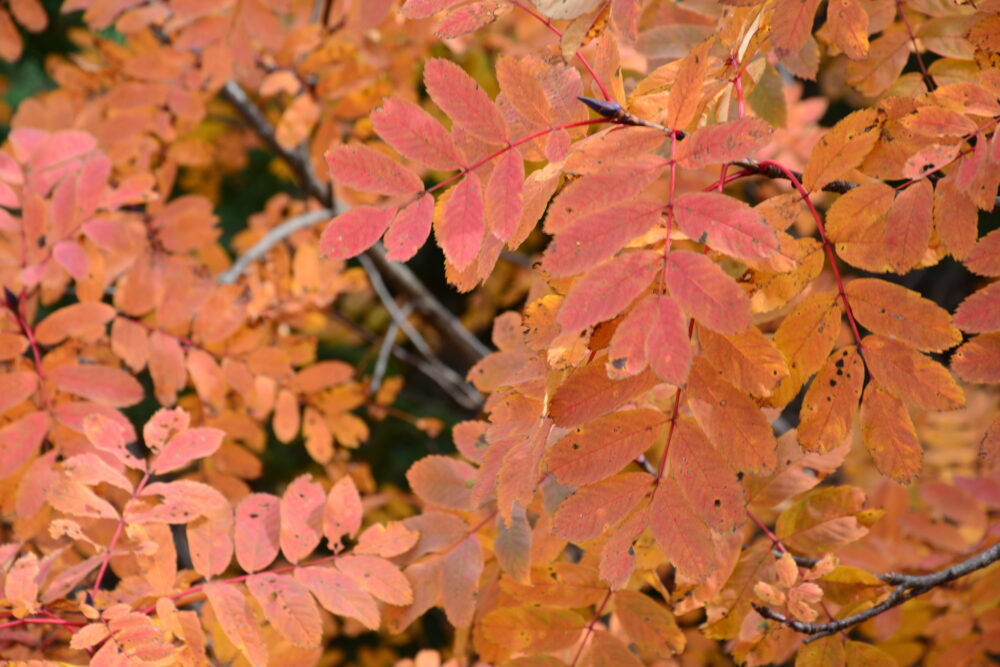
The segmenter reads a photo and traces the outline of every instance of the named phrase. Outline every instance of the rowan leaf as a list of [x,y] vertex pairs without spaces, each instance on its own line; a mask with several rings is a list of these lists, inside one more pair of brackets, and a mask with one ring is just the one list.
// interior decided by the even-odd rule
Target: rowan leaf
[[410,195],[423,191],[423,182],[415,173],[404,167],[384,153],[365,145],[360,145],[337,146],[326,152],[325,157],[332,180],[357,190],[387,195]]
[[397,567],[385,559],[369,555],[345,555],[334,561],[337,569],[352,579],[363,589],[384,602],[398,606],[404,606],[413,603],[413,595],[409,581]]
[[375,555],[387,558],[397,556],[407,552],[416,544],[420,537],[418,531],[410,530],[401,522],[395,521],[386,524],[374,524],[365,529],[358,537],[358,541],[352,553],[361,554]]
[[438,242],[448,261],[460,270],[466,268],[475,261],[481,248],[486,227],[484,203],[479,177],[474,172],[470,172],[452,189],[447,193],[440,204],[440,217],[435,216],[436,225],[435,230]]
[[531,527],[524,509],[517,502],[512,511],[509,523],[498,515],[496,524],[497,534],[493,546],[497,561],[503,571],[518,583],[530,584],[530,575],[532,536]]
[[798,443],[807,451],[823,453],[830,451],[841,445],[851,430],[856,415],[864,381],[864,366],[855,346],[848,346],[834,353],[827,361],[814,379],[803,400],[798,431]]
[[490,144],[506,144],[509,138],[507,125],[498,109],[483,90],[467,73],[454,63],[440,58],[433,58],[426,61],[424,68],[424,83],[431,98],[448,116],[457,125],[478,139]]
[[659,267],[660,257],[656,252],[645,250],[624,253],[592,269],[578,278],[567,294],[556,319],[564,332],[578,331],[618,315],[648,286]]
[[720,532],[729,531],[745,522],[746,517],[744,493],[736,472],[691,419],[678,419],[668,453],[669,474],[677,483],[676,487],[685,497],[696,516],[711,528]]
[[951,323],[951,318],[948,312],[933,302],[906,288],[878,279],[862,278],[853,281],[846,286],[846,293],[850,301],[852,312],[859,323],[874,333],[904,341],[921,350],[940,352],[955,346],[961,341],[961,334]]
[[476,476],[476,469],[467,463],[450,457],[434,455],[422,458],[411,466],[407,472],[407,481],[416,495],[428,504],[458,510],[472,510],[472,497],[471,493],[472,483]]
[[857,515],[864,507],[865,495],[860,488],[848,486],[817,488],[781,513],[775,525],[775,533],[789,549],[793,548],[805,554],[818,556],[855,541],[867,534],[869,530],[857,520]]
[[[883,120],[878,110],[869,108],[860,110],[850,114],[840,121],[823,136],[813,150],[808,163],[803,173],[802,184],[810,192],[817,191],[832,181],[841,178],[854,168],[858,167],[874,146],[878,139]],[[782,0],[795,3],[798,8],[805,7],[797,0]],[[812,0],[810,4],[815,12],[816,1]]]
[[708,192],[684,193],[675,199],[673,210],[679,227],[690,239],[706,244],[711,248],[740,259],[756,260],[771,256],[780,249],[775,231],[756,210],[745,203],[721,194]]
[[704,358],[736,387],[756,396],[768,396],[780,381],[789,374],[785,359],[774,343],[756,328],[752,326],[737,334],[722,335],[699,325],[695,330]]
[[142,470],[146,470],[146,462],[133,454],[128,447],[129,442],[134,439],[134,433],[130,433],[120,422],[99,413],[94,413],[86,416],[83,420],[82,429],[90,443],[99,450],[107,452],[124,464],[129,467]]
[[35,411],[27,414],[7,424],[0,428],[0,479],[4,479],[15,472],[26,462],[32,460],[39,449],[49,430],[50,423],[47,413],[42,411]]
[[234,525],[233,512],[228,502],[225,506],[212,511],[205,516],[186,525],[185,532],[194,570],[204,577],[211,578],[221,574],[228,569],[234,551],[233,534]]
[[774,46],[774,50],[779,59],[785,59],[796,54],[802,49],[811,33],[814,19],[820,0],[778,0],[774,8],[770,38]]
[[296,646],[309,647],[318,646],[322,637],[322,623],[316,603],[304,585],[288,574],[261,573],[249,576],[246,581],[247,587],[260,605],[269,624]]
[[638,648],[642,655],[669,660],[675,655],[683,652],[686,645],[686,639],[670,611],[647,596],[637,591],[624,590],[615,592],[613,599],[614,613],[628,637]]
[[974,273],[985,276],[1000,277],[1000,230],[994,230],[981,238],[969,252],[964,262],[967,268]]
[[477,605],[477,592],[479,585],[479,580],[484,568],[482,549],[479,539],[475,534],[470,534],[442,556],[441,565],[441,603],[449,622],[457,628],[467,627],[471,624]]
[[331,567],[313,566],[311,567],[297,567],[294,572],[295,578],[307,587],[321,605],[331,613],[356,619],[371,631],[377,629],[380,623],[380,615],[377,604],[372,596],[361,588],[349,577]]
[[958,408],[965,404],[965,394],[945,368],[904,343],[872,334],[863,340],[863,349],[866,365],[873,378],[888,391],[903,400],[929,410],[948,410]]
[[666,283],[671,295],[688,314],[701,324],[720,333],[737,333],[744,330],[751,324],[751,304],[743,289],[713,261],[701,254],[679,250],[668,254],[665,273]]
[[583,631],[586,621],[580,614],[568,609],[544,605],[502,607],[494,609],[486,613],[481,622],[481,632],[486,640],[517,653],[554,651],[573,645]]
[[459,169],[466,161],[446,129],[432,116],[414,103],[395,97],[387,97],[381,105],[371,113],[370,118],[375,130],[384,141],[406,158],[419,162],[432,169],[445,170]]
[[61,390],[110,407],[129,407],[142,401],[144,397],[143,388],[133,376],[120,369],[108,366],[84,364],[85,365],[64,365],[51,369],[47,376]]
[[610,258],[623,248],[627,242],[645,233],[658,222],[663,204],[657,200],[624,201],[574,219],[557,233],[545,252],[541,267],[552,276],[561,277],[578,274]]
[[251,573],[262,570],[272,563],[279,553],[280,544],[281,502],[277,496],[265,493],[252,493],[243,498],[235,507],[235,521],[234,542],[236,558],[241,568],[245,571]]
[[115,309],[107,304],[96,302],[85,302],[72,304],[57,310],[41,321],[35,328],[35,339],[44,345],[53,346],[70,337],[74,338],[95,339],[104,335],[104,326],[115,317]]
[[765,120],[758,118],[746,117],[699,128],[678,144],[675,158],[680,166],[689,169],[695,169],[715,164],[722,164],[753,155],[770,141],[773,131]]
[[558,537],[579,544],[585,543],[605,533],[631,512],[651,488],[653,479],[648,473],[628,472],[619,474],[580,488],[560,504],[553,518],[552,533]]
[[863,441],[877,468],[881,473],[901,483],[908,483],[922,471],[923,452],[910,416],[903,402],[874,382],[870,382],[865,390],[861,406],[861,430]]
[[639,409],[614,413],[594,420],[578,428],[552,445],[546,458],[547,469],[565,486],[580,486],[598,481],[614,474],[650,447],[665,434],[666,417],[657,410]]
[[247,659],[254,667],[267,665],[267,650],[263,634],[251,612],[244,595],[235,585],[222,582],[210,582],[204,586],[204,592],[226,637]]
[[[644,663],[626,647],[622,640],[606,632],[598,630],[593,633],[590,643],[582,657],[580,664],[584,667],[598,667],[602,665],[617,665],[621,667],[641,667]],[[554,662],[551,667],[560,667],[564,663],[559,662],[557,666]],[[539,665],[536,667],[550,667],[546,665]],[[528,664],[523,667],[533,667]]]
[[321,540],[323,513],[326,495],[321,484],[311,481],[311,474],[303,474],[294,479],[281,498],[280,507],[280,544],[282,552],[290,562],[295,563],[312,553]]
[[[382,209],[366,206],[360,206],[349,210],[333,218],[324,230],[320,239],[320,253],[333,259],[347,259],[360,254],[376,243],[389,226],[396,214],[396,209]],[[409,210],[408,206],[400,215]],[[429,196],[425,195],[418,203]]]
[[745,394],[734,387],[700,355],[695,359],[688,383],[687,404],[699,425],[723,456],[736,471],[765,472],[774,468],[776,461],[776,443],[771,427],[756,404]]
[[785,357],[790,374],[781,381],[770,400],[770,404],[784,406],[796,395],[809,377],[818,370],[829,356],[840,329],[841,313],[836,293],[822,292],[805,298],[783,321],[776,331],[772,340]]
[[994,282],[966,298],[959,306],[954,315],[953,321],[956,326],[963,331],[971,333],[988,333],[1000,330],[1000,282]]
[[689,331],[689,327],[680,308],[675,299],[668,295],[659,295],[655,300],[655,318],[652,322],[645,343],[645,355],[652,370],[664,381],[679,386],[687,379],[692,361]]
[[361,527],[363,511],[360,495],[354,482],[350,476],[343,476],[331,489],[326,499],[323,512],[323,533],[328,542],[328,546],[333,553],[338,553],[343,547],[342,538],[346,536],[353,538]]
[[649,370],[624,380],[614,380],[608,377],[603,358],[574,372],[556,390],[551,400],[549,413],[555,424],[564,428],[573,428],[613,411],[644,393],[660,382],[657,376]]
[[834,0],[827,5],[827,24],[831,29],[833,42],[852,60],[861,60],[867,57],[869,52],[869,16],[859,0]]
[[210,456],[216,452],[222,444],[225,433],[221,429],[203,427],[187,429],[179,433],[169,440],[159,452],[155,455],[150,463],[150,471],[154,474],[161,474],[178,470],[185,467],[196,460]]
[[637,303],[619,322],[609,343],[606,367],[608,376],[615,379],[630,377],[642,372],[648,365],[646,348],[647,340],[661,314],[657,296],[649,295]]
[[118,520],[119,514],[112,504],[99,496],[91,489],[82,483],[75,481],[63,480],[55,484],[48,489],[46,499],[57,510],[71,516]]
[[509,150],[497,160],[486,187],[484,208],[487,228],[499,239],[505,241],[514,234],[521,219],[524,205],[523,190],[525,177],[523,159],[517,150]]
[[961,378],[967,382],[983,384],[1000,382],[1000,332],[975,336],[969,340],[955,351],[951,358],[951,369]]
[[916,266],[922,258],[931,240],[933,189],[928,180],[922,180],[912,185],[897,195],[887,216],[884,237],[889,267],[897,273],[905,273]]
[[712,575],[715,565],[715,549],[710,529],[690,505],[675,479],[664,476],[657,487],[650,505],[649,525],[658,547],[683,577],[690,580],[703,581]]
[[686,128],[694,121],[701,98],[701,91],[707,68],[709,51],[715,40],[710,38],[695,46],[680,62],[674,82],[667,100],[665,123],[671,128],[680,129]]

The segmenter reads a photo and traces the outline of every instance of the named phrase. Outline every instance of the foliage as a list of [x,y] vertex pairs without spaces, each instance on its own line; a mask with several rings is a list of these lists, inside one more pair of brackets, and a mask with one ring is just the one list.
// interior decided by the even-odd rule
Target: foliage
[[[78,51],[45,62],[55,87],[19,104],[0,157],[0,277],[6,296],[0,326],[0,651],[6,659],[137,665],[346,661],[529,666],[679,664],[986,664],[1000,652],[1000,281],[1000,234],[994,217],[1000,173],[1000,5],[908,0],[742,0],[680,4],[634,0],[376,0],[322,3],[68,0],[61,11],[82,13],[86,28],[69,32]],[[409,495],[362,459],[367,442],[396,418],[432,439],[444,426],[420,403],[411,415],[390,357],[410,367],[421,399],[432,385],[463,414],[450,430],[458,457],[430,450],[406,471]],[[223,195],[263,150],[283,191],[245,193],[267,203],[224,237],[219,218]],[[14,0],[0,10],[0,58],[18,59],[23,29],[41,32],[50,22],[36,0]],[[432,232],[450,285],[469,295],[458,318],[426,283]],[[305,464],[284,478],[262,463],[302,451]],[[454,632],[445,644],[430,639],[436,606]],[[344,647],[342,639],[378,631],[380,648]],[[473,335],[492,321],[492,349]]]

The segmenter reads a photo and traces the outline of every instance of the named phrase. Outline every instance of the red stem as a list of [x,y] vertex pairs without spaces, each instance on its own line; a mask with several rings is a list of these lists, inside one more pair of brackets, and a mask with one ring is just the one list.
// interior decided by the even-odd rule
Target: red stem
[[[115,548],[124,529],[125,524],[124,511],[124,507],[119,521],[99,570],[91,592],[92,597],[96,597],[99,590],[104,575],[110,563]],[[131,499],[134,499],[139,496],[152,475],[147,471],[133,493]]]
[[780,539],[775,534],[775,533],[762,522],[751,512],[747,508],[746,514],[757,526],[773,543],[782,553],[789,553],[787,549]]
[[860,332],[848,300],[832,246],[827,237],[822,219],[810,198],[808,193],[793,172],[781,163],[770,161],[764,161],[760,163],[762,167],[772,166],[781,170],[800,194],[807,205],[816,223],[826,255],[829,260],[837,285],[839,294],[860,353],[863,357],[863,346]]
[[592,618],[587,627],[572,661],[570,667],[576,666],[585,648],[586,644],[592,633],[597,622],[603,614],[605,608],[611,596],[611,590],[608,590],[605,596],[597,608]]
[[[517,0],[511,0],[512,4],[541,22],[552,32],[561,38],[563,33],[551,23],[551,20],[538,14],[534,11]],[[579,59],[582,65],[592,77],[606,101],[611,101],[610,95],[585,57],[580,51],[576,51],[574,55]]]

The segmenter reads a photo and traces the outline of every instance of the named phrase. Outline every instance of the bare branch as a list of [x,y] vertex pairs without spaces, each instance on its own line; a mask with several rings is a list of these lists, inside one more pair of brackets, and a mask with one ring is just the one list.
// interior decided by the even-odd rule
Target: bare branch
[[222,284],[230,284],[235,282],[251,264],[263,258],[270,249],[299,230],[311,227],[325,220],[329,220],[333,214],[329,209],[319,209],[298,215],[283,222],[269,231],[243,255],[227,270],[217,276],[217,281]]
[[[417,311],[469,362],[475,362],[492,351],[463,326],[458,319],[441,304],[414,273],[404,264],[391,262],[386,259],[384,249],[379,242],[364,253],[393,285],[407,294]],[[273,126],[236,81],[228,81],[222,89],[221,96],[234,106],[261,139],[277,154],[289,164],[304,190],[335,214],[343,208],[335,200],[331,188],[317,180],[308,155],[302,148],[291,150],[279,144]]]
[[887,611],[929,591],[934,588],[948,583],[1000,560],[1000,541],[979,554],[948,568],[926,575],[913,575],[894,573],[887,573],[876,576],[887,584],[896,586],[891,593],[880,603],[864,611],[833,621],[821,623],[809,623],[792,619],[763,605],[752,603],[753,608],[763,617],[781,623],[798,632],[812,636],[805,641],[808,643],[844,630]]

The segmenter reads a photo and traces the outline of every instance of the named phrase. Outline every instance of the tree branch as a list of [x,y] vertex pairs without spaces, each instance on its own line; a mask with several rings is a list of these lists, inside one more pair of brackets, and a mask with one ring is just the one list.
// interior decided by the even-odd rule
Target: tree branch
[[781,623],[798,632],[812,636],[805,641],[808,643],[844,630],[902,604],[939,586],[946,584],[1000,560],[1000,541],[979,554],[945,569],[926,575],[914,575],[895,573],[887,573],[875,576],[887,584],[896,586],[889,596],[880,603],[868,609],[841,619],[823,623],[809,623],[792,619],[763,605],[753,602],[752,607],[763,617]]
[[[364,253],[374,264],[378,271],[388,279],[394,286],[407,294],[417,311],[469,362],[475,362],[492,351],[463,326],[457,318],[441,304],[413,272],[405,264],[391,262],[386,259],[384,249],[380,242]],[[235,107],[244,119],[269,148],[289,164],[304,190],[335,214],[341,209],[330,187],[320,182],[313,171],[308,154],[300,148],[293,150],[282,146],[277,140],[275,130],[263,113],[249,97],[239,84],[231,80],[226,83],[221,90],[222,97]]]
[[237,259],[229,269],[217,276],[217,281],[222,284],[232,284],[246,271],[248,267],[265,256],[270,249],[299,230],[311,227],[325,220],[329,220],[333,215],[332,211],[326,208],[307,212],[284,221],[269,231],[243,255]]

